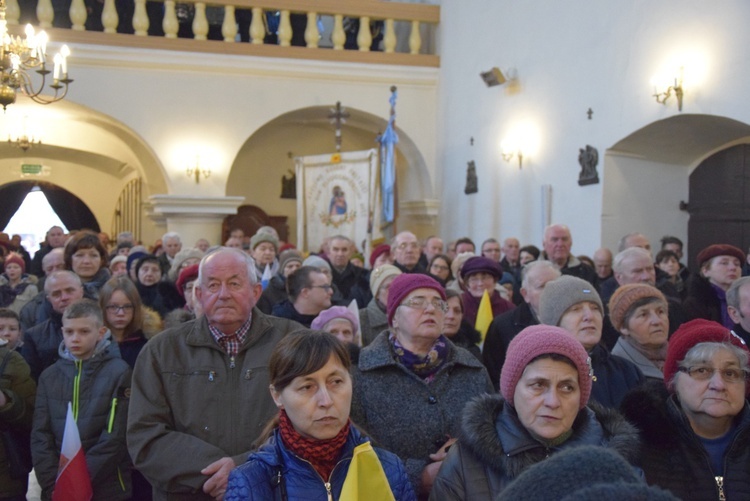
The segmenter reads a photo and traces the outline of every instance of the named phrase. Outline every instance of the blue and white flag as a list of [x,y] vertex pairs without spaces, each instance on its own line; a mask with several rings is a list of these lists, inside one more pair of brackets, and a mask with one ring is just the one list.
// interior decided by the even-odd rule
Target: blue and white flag
[[261,280],[262,288],[264,291],[267,287],[272,277],[272,275],[271,268],[269,264],[267,264],[264,271]]
[[391,107],[390,117],[385,130],[379,137],[380,147],[380,161],[382,213],[382,223],[387,224],[393,222],[395,218],[395,186],[396,182],[395,163],[395,146],[398,142],[398,136],[395,130],[395,107],[397,96],[396,88],[393,88],[391,96],[389,100]]

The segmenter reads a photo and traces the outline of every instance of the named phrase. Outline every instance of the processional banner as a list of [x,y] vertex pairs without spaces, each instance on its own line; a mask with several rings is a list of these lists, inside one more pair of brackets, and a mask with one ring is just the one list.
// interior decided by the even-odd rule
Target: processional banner
[[382,237],[380,230],[380,199],[377,188],[378,176],[378,162],[377,149],[370,150],[303,157],[296,158],[298,240],[302,248],[311,252],[317,252],[324,240],[328,237],[340,234],[351,238],[359,249],[368,254],[372,241]]

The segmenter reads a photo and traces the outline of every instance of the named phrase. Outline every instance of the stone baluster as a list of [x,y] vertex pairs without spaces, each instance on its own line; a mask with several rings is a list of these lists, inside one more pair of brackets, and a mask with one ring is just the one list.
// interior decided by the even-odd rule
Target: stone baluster
[[366,16],[360,17],[360,22],[359,29],[357,37],[357,43],[360,51],[365,52],[369,52],[372,42],[372,38],[370,28],[370,18]]
[[418,20],[413,20],[411,27],[411,33],[409,39],[410,54],[415,55],[419,54],[420,49],[421,45],[420,24]]
[[318,29],[317,22],[317,12],[308,12],[307,17],[307,24],[305,32],[305,38],[306,44],[308,48],[317,48],[320,36]]
[[252,10],[252,18],[250,28],[250,36],[253,44],[263,44],[266,32],[265,31],[265,27],[263,21],[263,16],[265,15],[262,8],[254,7]]
[[343,26],[343,15],[337,13],[334,17],[334,26],[332,34],[332,38],[333,46],[334,50],[343,50],[346,39],[346,35]]
[[292,29],[290,19],[290,10],[281,10],[280,22],[278,32],[279,46],[287,47],[291,45],[292,34]]
[[135,35],[140,36],[148,36],[149,20],[146,8],[146,0],[135,0],[135,7],[133,19],[133,26],[135,31]]
[[224,19],[222,25],[222,35],[225,42],[235,42],[238,29],[237,28],[237,24],[235,18],[235,7],[229,5],[225,7]]
[[385,31],[383,40],[384,48],[385,53],[394,53],[397,43],[397,39],[395,31],[394,23],[394,19],[385,19]]
[[179,23],[176,15],[175,4],[175,0],[165,0],[164,5],[165,12],[164,13],[164,17],[162,25],[166,38],[177,38],[177,34],[179,29]]
[[119,22],[119,18],[117,12],[115,4],[115,0],[105,0],[102,13],[102,19],[101,19],[105,34],[106,33],[117,33],[117,27]]
[[70,19],[72,23],[72,29],[78,31],[84,31],[87,17],[87,10],[85,5],[84,0],[72,0],[69,12]]
[[207,36],[209,29],[208,22],[206,16],[206,4],[203,2],[197,2],[195,5],[195,13],[192,25],[192,29],[194,34],[194,39],[199,40],[207,40]]
[[54,17],[54,11],[51,0],[38,0],[36,10],[37,18],[39,22],[39,28],[51,28]]
[[18,21],[20,17],[20,8],[17,0],[7,0],[6,5],[6,18],[8,25],[18,25]]

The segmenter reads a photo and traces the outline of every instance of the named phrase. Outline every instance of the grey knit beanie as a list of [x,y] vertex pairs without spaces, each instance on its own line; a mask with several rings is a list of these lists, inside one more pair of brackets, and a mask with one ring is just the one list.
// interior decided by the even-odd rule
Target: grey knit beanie
[[591,302],[597,304],[602,312],[604,311],[602,302],[600,297],[593,285],[586,281],[577,277],[564,275],[546,284],[540,298],[540,305],[539,318],[542,324],[558,326],[563,315],[571,307],[582,302]]

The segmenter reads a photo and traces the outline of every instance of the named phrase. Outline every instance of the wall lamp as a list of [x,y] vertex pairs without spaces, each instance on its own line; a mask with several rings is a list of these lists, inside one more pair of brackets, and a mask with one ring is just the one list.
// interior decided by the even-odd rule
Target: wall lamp
[[523,161],[523,156],[524,158],[523,152],[520,148],[513,150],[501,146],[501,152],[503,160],[507,162],[512,162],[514,158],[517,158],[518,160],[519,169],[522,169]]
[[193,167],[188,167],[186,170],[186,174],[189,178],[193,178],[197,184],[200,182],[201,176],[205,179],[211,175],[211,171],[210,168],[202,169],[200,167],[200,155],[196,153],[195,166]]
[[665,91],[659,92],[656,84],[654,87],[654,93],[653,95],[658,103],[666,105],[667,100],[674,94],[676,98],[678,106],[678,111],[682,111],[683,98],[684,94],[683,84],[684,74],[684,67],[680,67],[678,76],[674,78],[674,84],[667,87]]

